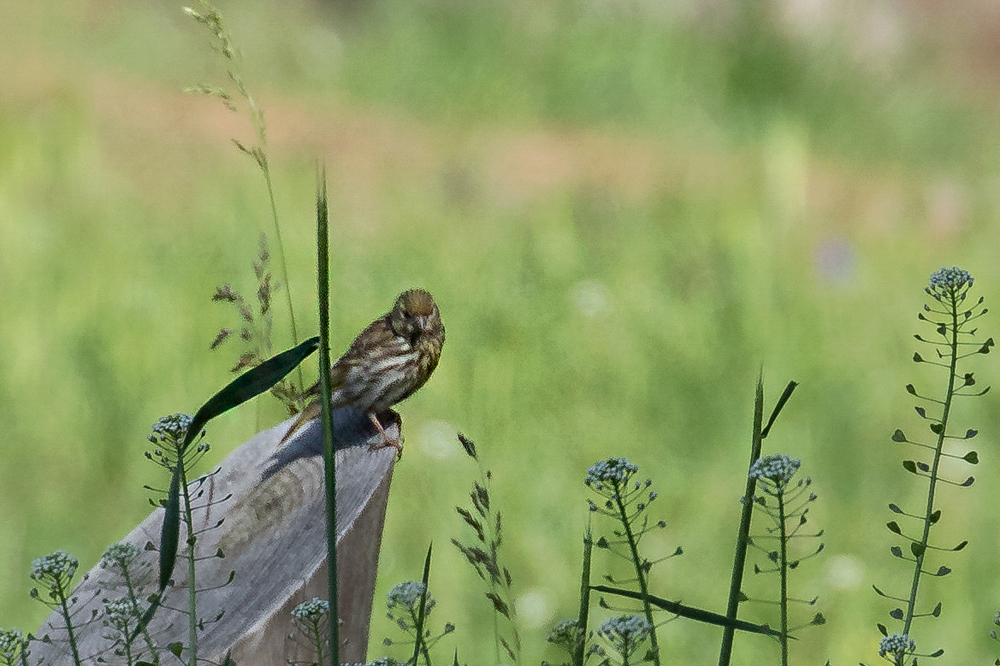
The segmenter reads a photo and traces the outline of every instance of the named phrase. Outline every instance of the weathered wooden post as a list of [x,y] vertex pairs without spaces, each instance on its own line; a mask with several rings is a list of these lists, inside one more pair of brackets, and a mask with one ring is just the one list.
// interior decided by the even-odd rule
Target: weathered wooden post
[[[293,439],[278,447],[292,420],[255,435],[226,458],[217,471],[191,483],[196,537],[196,576],[199,629],[198,659],[221,663],[228,651],[240,666],[273,665],[316,658],[303,642],[286,639],[292,629],[290,610],[300,602],[326,595],[326,534],[321,429],[317,420],[302,429]],[[337,537],[341,662],[365,663],[380,543],[395,453],[392,447],[371,451],[368,445],[382,442],[366,416],[348,407],[334,412],[337,477]],[[85,663],[120,663],[103,634],[103,600],[126,596],[122,575],[95,565],[75,591],[75,627],[80,654]],[[149,628],[157,647],[188,640],[186,538],[182,527],[180,552],[173,580]],[[135,586],[142,589],[142,598],[157,590],[158,552],[146,544],[158,545],[164,510],[157,509],[122,540],[142,550],[130,573]],[[47,665],[73,663],[60,617],[52,613],[36,634],[51,637],[51,644],[32,643],[32,662],[42,658]],[[400,436],[400,417],[392,411],[378,416],[390,436]]]

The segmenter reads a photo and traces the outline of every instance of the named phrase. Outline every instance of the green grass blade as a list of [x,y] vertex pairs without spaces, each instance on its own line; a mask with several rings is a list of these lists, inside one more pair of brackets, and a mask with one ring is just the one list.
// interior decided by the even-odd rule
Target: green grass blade
[[432,552],[432,543],[430,543],[426,554],[422,578],[422,582],[424,586],[424,591],[420,599],[417,616],[415,624],[415,630],[416,638],[414,648],[414,652],[410,662],[415,666],[417,666],[419,657],[423,653],[427,666],[431,664],[428,650],[424,638],[424,628],[426,617],[426,603],[429,593],[429,574]]
[[777,402],[770,416],[767,424],[763,429],[761,433],[761,439],[766,438],[773,424],[784,406],[794,390],[799,384],[794,381],[790,381]]
[[591,528],[589,521],[584,539],[584,547],[581,578],[580,607],[577,624],[579,642],[574,648],[572,658],[573,666],[584,666],[587,630],[589,619],[591,566],[593,543]]
[[180,494],[179,490],[181,474],[180,460],[173,473],[166,503],[164,518],[161,530],[160,553],[159,592],[161,596],[165,589],[175,566],[179,540],[180,512]]
[[182,446],[182,451],[195,439],[208,421],[268,390],[295,368],[318,347],[319,337],[313,337],[296,346],[274,356],[236,378],[202,405],[194,416]]
[[[755,480],[748,475],[736,544],[726,616],[732,622],[736,621],[741,588],[748,547],[752,508],[751,498],[755,490]],[[759,374],[755,392],[753,424],[750,461],[746,470],[759,458],[761,453],[764,395],[762,369]],[[728,625],[724,631],[720,649],[719,666],[730,666],[735,630]]]
[[[779,636],[781,633],[766,626],[743,621],[710,611],[688,606],[652,595],[645,596],[651,605],[686,618],[731,629],[772,636]],[[643,600],[643,595],[635,591],[601,585],[591,586],[591,590],[638,600]]]
[[325,167],[317,175],[317,247],[318,301],[320,334],[319,338],[318,373],[320,388],[320,400],[324,456],[324,476],[326,500],[328,595],[332,617],[329,623],[331,658],[331,664],[339,664],[339,603],[337,563],[336,490],[336,469],[334,453],[335,449],[331,405],[329,333],[329,259],[328,206]]
[[181,447],[182,451],[173,475],[165,507],[165,514],[161,532],[160,553],[160,595],[165,590],[176,563],[176,557],[179,541],[180,513],[180,481],[183,461],[183,451],[198,436],[205,424],[213,418],[247,401],[272,387],[296,367],[318,347],[318,337],[314,337],[273,357],[235,379],[204,403],[193,418]]

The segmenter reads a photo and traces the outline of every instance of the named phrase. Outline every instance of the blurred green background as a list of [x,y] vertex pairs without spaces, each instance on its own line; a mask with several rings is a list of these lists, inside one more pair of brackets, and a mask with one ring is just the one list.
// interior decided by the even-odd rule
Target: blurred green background
[[[960,265],[976,277],[975,293],[997,300],[1000,161],[997,126],[1000,13],[987,4],[783,0],[764,3],[528,0],[499,3],[379,0],[332,5],[295,0],[219,6],[245,57],[248,84],[268,116],[272,168],[301,336],[315,333],[313,197],[315,160],[328,166],[332,206],[334,347],[339,351],[404,288],[421,285],[436,294],[449,335],[441,364],[429,385],[402,406],[408,448],[395,473],[375,603],[397,582],[418,578],[427,544],[434,543],[435,620],[459,625],[439,655],[483,664],[493,659],[490,614],[477,580],[447,543],[466,534],[455,511],[478,472],[454,440],[458,430],[477,441],[506,521],[505,558],[515,580],[526,664],[561,657],[544,644],[549,626],[575,613],[588,466],[605,456],[629,456],[661,494],[652,514],[669,525],[647,544],[650,557],[686,550],[653,570],[656,593],[722,611],[748,451],[753,382],[763,366],[770,407],[788,379],[802,383],[766,445],[800,458],[819,495],[810,523],[825,530],[826,551],[794,573],[792,590],[826,614],[828,625],[803,632],[792,653],[798,663],[877,661],[877,630],[891,607],[870,586],[904,595],[910,570],[889,555],[888,501],[919,511],[923,487],[898,464],[905,451],[888,440],[895,427],[921,432],[904,384],[940,394],[942,376],[911,361],[927,277],[940,266]],[[5,2],[0,55],[0,433],[0,625],[36,629],[46,610],[27,598],[30,559],[64,547],[86,567],[150,511],[142,485],[165,483],[142,455],[150,424],[167,412],[191,411],[229,379],[235,348],[207,349],[219,327],[236,324],[231,310],[208,299],[216,286],[227,282],[250,296],[257,288],[250,268],[261,231],[271,232],[263,180],[229,138],[253,141],[246,117],[181,89],[197,82],[225,84],[224,65],[205,31],[169,1]],[[1000,410],[993,394],[958,404],[957,424],[981,429],[976,486],[941,491],[939,544],[972,541],[966,551],[936,560],[955,569],[947,579],[924,581],[924,607],[944,600],[943,618],[917,623],[919,648],[945,647],[949,663],[988,663],[1000,650],[987,636],[999,599],[995,498]],[[267,399],[211,423],[214,461],[283,415]],[[660,630],[667,661],[714,664],[719,632],[679,619]],[[748,637],[737,642],[736,664],[774,664],[777,647]],[[395,631],[376,609],[370,658],[386,653],[380,640]],[[278,348],[292,344],[281,298],[274,333]],[[983,384],[998,376],[990,356],[971,360]],[[770,606],[744,608],[746,619],[775,622]],[[991,315],[981,322],[984,337],[1000,331]],[[751,578],[746,589],[765,595],[767,581]]]

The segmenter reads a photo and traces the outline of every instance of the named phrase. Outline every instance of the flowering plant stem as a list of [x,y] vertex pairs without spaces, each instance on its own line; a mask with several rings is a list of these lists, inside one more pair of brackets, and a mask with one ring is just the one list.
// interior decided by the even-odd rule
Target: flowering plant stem
[[777,499],[779,535],[779,555],[780,597],[779,605],[781,634],[779,639],[781,647],[781,666],[788,666],[788,594],[787,590],[788,578],[788,534],[786,526],[785,496],[783,492],[777,495]]
[[[930,530],[935,521],[933,517],[935,492],[939,478],[939,468],[946,436],[948,422],[955,390],[956,368],[959,355],[959,332],[960,328],[958,306],[955,292],[951,292],[948,305],[950,310],[951,322],[948,343],[951,351],[950,356],[947,391],[943,403],[939,429],[930,472],[926,506],[918,552],[915,556],[914,569],[902,633],[908,636],[914,616],[919,584],[929,539]],[[905,654],[901,652],[897,657],[897,663],[902,665]]]
[[309,642],[316,652],[317,664],[322,665],[326,663],[326,656],[324,648],[324,644],[326,641],[326,637],[322,635],[322,632],[318,625],[310,629],[307,635]]
[[189,583],[188,588],[189,622],[189,657],[188,662],[189,666],[197,666],[197,627],[198,623],[196,599],[197,589],[196,585],[195,556],[195,546],[197,539],[193,529],[193,520],[191,508],[190,494],[187,482],[187,474],[184,465],[185,460],[182,455],[178,461],[180,476],[180,487],[183,493],[184,519],[188,535],[187,542],[188,550],[187,554]]
[[632,561],[634,565],[642,599],[643,609],[647,620],[652,627],[649,635],[650,645],[654,666],[660,666],[660,659],[655,624],[648,596],[648,584],[645,567],[642,559],[639,554],[637,541],[633,532],[626,505],[623,499],[628,490],[626,485],[617,480],[611,480],[611,484],[614,491],[614,499],[620,520],[624,528],[626,538],[630,551]]
[[584,547],[581,580],[580,607],[577,625],[578,629],[577,634],[578,639],[572,653],[573,666],[584,666],[587,629],[589,618],[591,567],[593,544],[591,528],[588,520],[588,524],[584,540]]
[[[68,606],[68,601],[67,590],[63,589],[61,583],[58,589],[58,594],[61,611],[66,623],[68,639],[72,653],[75,666],[81,666],[81,661],[73,628],[70,612]],[[24,659],[24,652],[22,649],[22,662]]]
[[[121,567],[123,578],[128,594],[129,601],[135,609],[140,607],[140,602],[136,596],[133,582],[127,564]],[[160,662],[159,655],[157,651],[147,627],[140,623],[139,628],[140,632],[143,636],[148,650],[154,666],[160,666]],[[131,641],[126,641],[127,646]]]

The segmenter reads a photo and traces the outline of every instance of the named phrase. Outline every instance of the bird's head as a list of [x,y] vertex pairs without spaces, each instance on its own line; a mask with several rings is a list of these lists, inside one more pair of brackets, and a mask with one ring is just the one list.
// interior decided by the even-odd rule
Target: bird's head
[[442,325],[438,308],[431,294],[421,288],[406,291],[399,295],[389,316],[390,325],[396,334],[407,338],[412,342],[424,334],[433,334],[439,331]]

